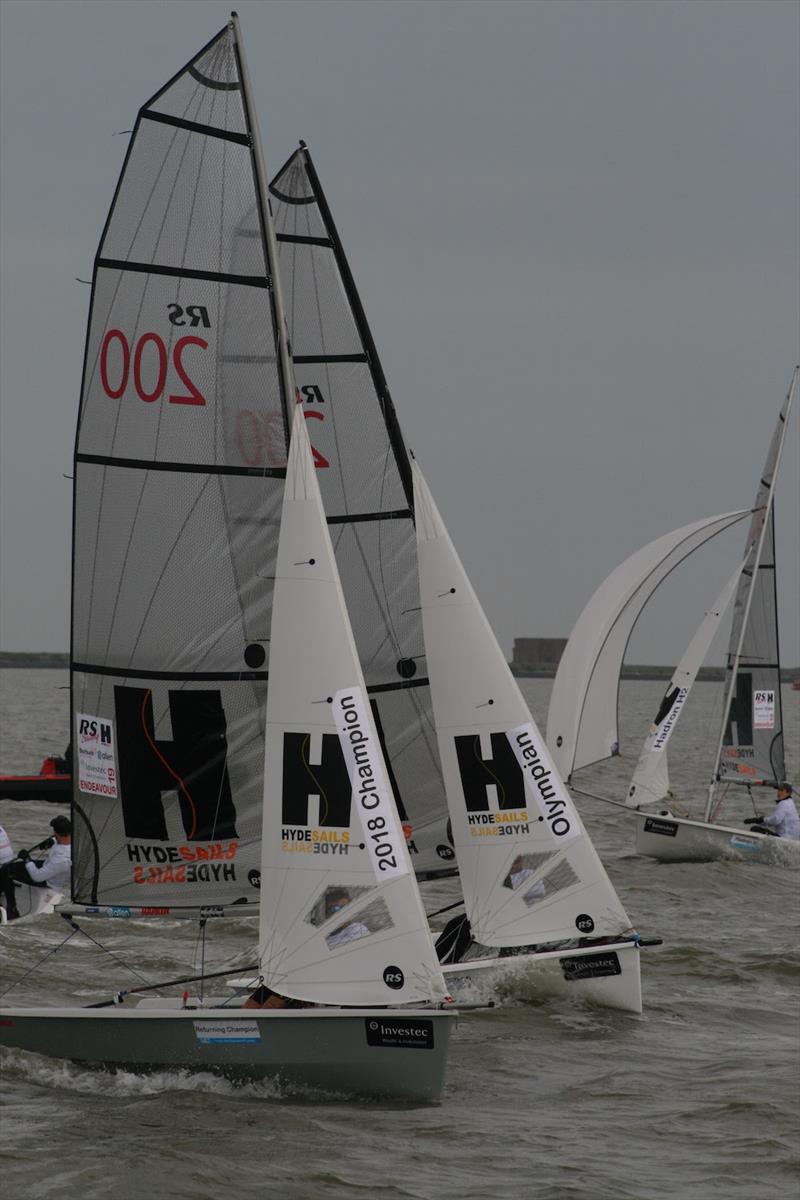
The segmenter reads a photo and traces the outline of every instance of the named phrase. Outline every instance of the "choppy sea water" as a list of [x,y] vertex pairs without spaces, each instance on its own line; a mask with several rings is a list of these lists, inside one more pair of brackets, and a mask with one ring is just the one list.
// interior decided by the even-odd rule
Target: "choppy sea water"
[[[142,1200],[192,1200],[243,1195],[298,1200],[372,1198],[428,1200],[796,1200],[800,1178],[800,1054],[798,872],[743,863],[659,864],[633,855],[630,822],[623,811],[578,797],[581,813],[631,918],[643,934],[662,936],[665,944],[641,954],[645,1013],[640,1017],[553,999],[462,1017],[453,1040],[445,1099],[438,1106],[406,1107],[311,1096],[281,1096],[270,1084],[235,1087],[214,1078],[170,1072],[145,1078],[97,1073],[23,1053],[0,1050],[0,1178],[4,1200]],[[21,978],[5,1002],[91,1002],[137,980],[84,938],[56,950],[70,931],[57,915],[0,932],[0,992]],[[0,772],[35,771],[46,753],[62,751],[68,739],[66,677],[61,671],[0,671]],[[196,930],[179,921],[157,931],[149,924],[95,921],[89,930],[109,951],[151,980],[192,971]],[[713,753],[719,686],[698,684],[672,743],[673,789],[699,804]],[[621,799],[663,684],[624,682],[621,689],[623,757],[584,773],[585,788]],[[19,846],[42,838],[55,809],[49,805],[0,802],[0,820]],[[226,921],[211,943],[211,967],[252,951],[252,924]],[[788,757],[793,777],[800,777],[800,693],[784,689]],[[537,720],[544,726],[549,681],[521,681]],[[455,884],[449,880],[426,887],[429,912],[455,898]]]

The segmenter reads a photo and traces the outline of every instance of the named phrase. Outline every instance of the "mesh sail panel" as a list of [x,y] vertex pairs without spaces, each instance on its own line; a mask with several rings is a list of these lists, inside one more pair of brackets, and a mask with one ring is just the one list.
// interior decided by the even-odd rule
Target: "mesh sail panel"
[[316,172],[305,147],[298,150],[269,186],[279,249],[281,279],[291,336],[298,396],[303,405],[344,592],[368,691],[382,736],[400,810],[412,829],[411,848],[414,867],[421,876],[453,869],[453,852],[446,833],[446,808],[427,683],[422,635],[409,462],[375,347]]
[[780,412],[758,488],[747,538],[744,565],[735,598],[727,660],[724,707],[727,718],[723,729],[716,775],[721,781],[736,779],[741,782],[780,781],[785,775],[782,711],[781,704],[774,529],[774,489],[798,375],[796,371],[788,394]]
[[248,124],[232,31],[227,28],[141,109],[96,259],[75,460],[72,676],[75,759],[74,901],[166,907],[258,900],[266,670],[274,564],[286,458],[286,406],[276,352],[276,320]]
[[[719,769],[720,779],[781,781],[785,776],[785,766],[778,649],[774,543],[774,509],[770,506],[760,559],[754,571],[751,563],[737,595],[732,632],[732,645],[738,646],[741,633],[741,649],[732,682],[732,697],[722,745]],[[742,621],[749,593],[749,610],[746,624],[742,632]],[[729,660],[729,671],[733,671],[732,654]]]

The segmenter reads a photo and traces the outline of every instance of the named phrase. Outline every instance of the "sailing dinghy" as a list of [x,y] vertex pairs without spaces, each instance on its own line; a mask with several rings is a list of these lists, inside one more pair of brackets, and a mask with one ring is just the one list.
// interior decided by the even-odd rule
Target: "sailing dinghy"
[[416,462],[413,467],[421,597],[427,668],[466,916],[446,928],[437,946],[443,958],[445,975],[452,997],[482,999],[499,991],[517,995],[543,989],[638,1013],[642,1011],[639,939],[584,828],[462,566]]
[[[678,529],[641,549],[614,570],[591,597],[570,635],[554,681],[548,716],[547,742],[561,771],[577,792],[573,776],[579,770],[619,753],[618,706],[620,676],[625,649],[638,617],[660,583],[689,555],[716,535],[750,515],[746,554],[704,617],[670,681],[644,743],[624,803],[635,817],[637,852],[668,861],[720,858],[791,862],[799,852],[795,844],[717,819],[724,799],[740,788],[775,787],[785,774],[782,726],[774,550],[774,492],[790,409],[799,379],[796,370],[773,437],[754,508],[726,514]],[[704,817],[698,821],[676,816],[671,808],[667,748],[699,668],[735,594],[724,694],[722,727]],[[659,813],[644,807],[661,804]]]
[[[776,583],[774,495],[792,402],[797,390],[800,367],[796,369],[774,433],[759,484],[747,537],[745,558],[693,639],[682,662],[687,674],[682,684],[677,674],[657,714],[654,733],[647,737],[625,802],[636,809],[636,852],[665,861],[705,861],[723,858],[783,865],[800,865],[800,841],[776,837],[764,827],[743,828],[739,820],[724,821],[719,818],[735,794],[746,794],[755,812],[771,809],[775,790],[786,777]],[[641,806],[667,798],[666,745],[690,686],[710,644],[706,625],[726,609],[736,591],[728,646],[720,732],[702,820],[679,817],[668,806],[656,813]]]
[[[153,998],[121,992],[100,1006],[0,1009],[0,1043],[97,1067],[141,1071],[178,1068],[391,1098],[431,1100],[440,1096],[453,1011],[437,1008],[445,989],[402,836],[356,656],[302,420],[296,423],[287,469],[283,431],[294,409],[294,389],[263,167],[238,23],[236,17],[140,111],[96,262],[76,451],[71,690],[76,751],[72,900],[63,915],[121,917],[215,919],[253,909],[261,887],[271,902],[260,906],[258,983],[303,1008],[242,1008],[242,998],[206,998],[202,975],[196,997]],[[258,467],[246,462],[236,421],[245,404],[275,433]],[[238,230],[255,208],[260,222],[243,264]],[[263,643],[272,641],[268,707]],[[318,753],[327,767],[310,788]]]

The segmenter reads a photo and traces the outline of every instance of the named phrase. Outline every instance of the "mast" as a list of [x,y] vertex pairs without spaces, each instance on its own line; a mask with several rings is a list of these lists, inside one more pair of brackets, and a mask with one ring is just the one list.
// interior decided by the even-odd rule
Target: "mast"
[[[748,579],[745,601],[733,655],[729,652],[728,675],[718,745],[709,786],[704,819],[707,824],[710,820],[719,778],[720,761],[730,714],[744,640],[747,630],[756,578],[768,529],[772,530],[774,543],[774,494],[789,417],[800,374],[800,366],[796,366],[783,409],[779,415],[778,423],[760,484],[760,489],[767,488],[763,504],[759,506],[757,498],[754,522],[758,519],[759,509],[763,514],[756,544],[750,555],[750,566],[743,567],[742,578]],[[775,575],[773,570],[773,593],[775,609],[776,650],[779,643],[777,636],[777,599]],[[777,703],[780,708],[780,679],[779,660],[775,658],[778,665]],[[755,529],[751,524],[751,541]]]
[[284,422],[287,447],[289,442],[291,427],[291,411],[296,392],[287,322],[280,281],[277,246],[268,191],[268,182],[256,107],[253,100],[251,83],[242,41],[238,14],[232,10],[230,24],[234,37],[234,48],[241,77],[244,106],[250,131],[254,165],[254,175],[265,254],[269,268],[275,313],[276,335],[279,352],[279,365],[285,404]]

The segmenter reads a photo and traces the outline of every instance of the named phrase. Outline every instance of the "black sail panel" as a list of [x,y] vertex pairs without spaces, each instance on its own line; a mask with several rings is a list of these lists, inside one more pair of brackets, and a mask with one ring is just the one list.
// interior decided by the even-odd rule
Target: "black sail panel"
[[382,734],[400,809],[410,829],[411,858],[420,877],[453,871],[454,857],[447,834],[446,807],[426,676],[419,599],[412,493],[408,456],[373,340],[319,180],[307,149],[302,145],[269,185],[299,401],[305,413],[347,605],[367,685]]
[[[286,458],[286,399],[276,351],[276,317],[250,133],[233,31],[228,26],[140,110],[95,263],[75,458],[72,629],[72,699],[75,746],[73,898],[76,902],[169,907],[258,901],[264,722],[272,574]],[[254,424],[262,431],[254,455],[251,432]]]

